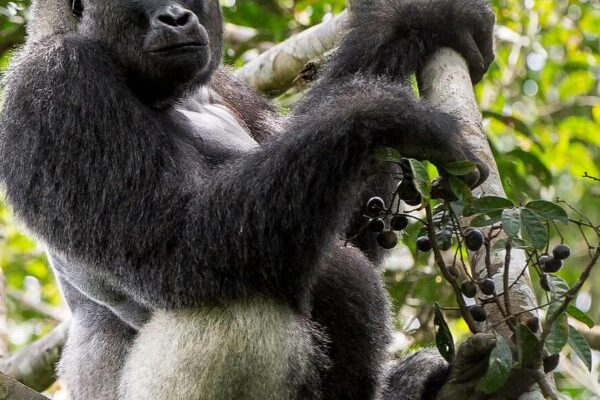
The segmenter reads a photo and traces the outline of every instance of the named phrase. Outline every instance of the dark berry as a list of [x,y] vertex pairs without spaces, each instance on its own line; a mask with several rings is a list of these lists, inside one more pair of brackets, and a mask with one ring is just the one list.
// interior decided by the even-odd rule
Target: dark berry
[[549,273],[555,273],[559,271],[562,267],[563,266],[563,262],[561,260],[553,258],[551,258],[546,262],[545,261],[544,266],[543,268],[544,272]]
[[412,207],[416,207],[421,205],[422,201],[422,198],[420,194],[419,193],[416,197],[403,200],[406,204]]
[[545,268],[545,264],[552,259],[551,258],[551,257],[547,255],[544,255],[539,258],[539,263],[538,261],[539,266],[543,269]]
[[527,327],[534,333],[538,332],[540,327],[540,322],[539,318],[535,317],[530,317],[525,322]]
[[448,269],[448,271],[449,275],[455,279],[459,277],[460,276],[460,272],[457,267],[453,266],[449,266]]
[[396,234],[392,231],[384,231],[379,234],[377,238],[378,243],[382,248],[387,249],[393,249],[398,243],[398,238]]
[[414,182],[410,179],[403,179],[401,183],[398,186],[396,190],[399,197],[402,200],[407,204],[411,206],[416,206],[420,205],[422,201],[422,197],[415,187]]
[[570,257],[571,253],[571,250],[568,245],[562,244],[556,246],[553,250],[553,254],[554,258],[560,260],[564,260]]
[[551,288],[549,278],[547,274],[543,274],[540,278],[540,285],[543,290],[547,292],[551,292]]
[[477,294],[477,287],[472,281],[468,280],[465,280],[461,285],[461,290],[464,296],[468,298],[474,298]]
[[471,251],[476,251],[480,250],[484,243],[485,239],[483,233],[479,230],[470,230],[465,237],[465,244],[467,248]]
[[391,219],[390,223],[391,229],[395,231],[401,231],[405,229],[406,229],[409,224],[409,222],[408,218],[404,215],[396,215]]
[[371,218],[368,223],[368,227],[371,232],[378,233],[382,232],[385,228],[385,223],[383,219],[379,218]]
[[383,199],[379,197],[372,197],[367,203],[367,214],[373,216],[377,215],[385,209],[385,203]]
[[452,245],[451,241],[443,241],[439,243],[439,247],[441,251],[447,251],[451,249]]
[[417,239],[416,244],[418,250],[422,252],[427,252],[431,251],[432,248],[432,244],[430,239],[426,236],[422,236]]
[[489,296],[493,295],[495,292],[495,283],[492,279],[488,278],[487,278],[480,282],[480,288],[483,294]]
[[560,354],[551,354],[553,355],[548,355],[543,358],[543,363],[544,371],[546,374],[551,372],[555,370],[558,366],[560,361]]
[[483,322],[486,321],[487,317],[487,313],[483,307],[478,305],[473,305],[469,307],[469,311],[475,321],[479,322]]

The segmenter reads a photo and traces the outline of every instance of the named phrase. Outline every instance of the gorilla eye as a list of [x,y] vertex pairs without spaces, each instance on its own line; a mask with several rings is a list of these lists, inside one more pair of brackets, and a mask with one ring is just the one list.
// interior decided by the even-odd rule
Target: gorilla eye
[[79,18],[82,16],[83,11],[83,7],[82,0],[71,0],[71,11],[73,15]]

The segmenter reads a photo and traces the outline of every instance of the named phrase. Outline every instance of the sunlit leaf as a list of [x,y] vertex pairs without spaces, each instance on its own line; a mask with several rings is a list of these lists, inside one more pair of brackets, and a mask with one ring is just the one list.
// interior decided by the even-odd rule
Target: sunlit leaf
[[410,159],[409,162],[412,170],[413,176],[413,180],[417,189],[426,202],[430,198],[431,190],[432,186],[431,179],[427,170],[424,164],[419,161],[414,159]]
[[545,221],[537,214],[527,208],[523,208],[521,211],[521,224],[524,238],[532,243],[535,248],[542,249],[546,247],[549,240],[548,229]]
[[453,361],[455,354],[455,346],[453,337],[438,303],[435,303],[434,308],[434,323],[436,331],[435,334],[436,345],[441,355],[450,363]]
[[518,208],[512,208],[510,209],[504,209],[502,212],[502,227],[506,234],[510,237],[516,237],[520,230],[521,226],[520,209]]
[[568,343],[575,353],[582,361],[585,365],[589,372],[592,368],[592,355],[589,343],[573,326],[569,326]]
[[596,325],[593,319],[584,312],[578,308],[570,304],[567,309],[567,313],[573,318],[587,325],[590,329],[594,327]]
[[569,328],[566,313],[563,313],[557,318],[555,323],[552,326],[550,332],[547,337],[545,344],[548,351],[552,354],[558,354],[564,347],[567,343],[569,336]]
[[565,210],[560,206],[554,203],[546,201],[541,200],[538,200],[527,203],[525,207],[530,210],[542,217],[551,220],[556,220],[564,223],[568,223],[568,216]]
[[501,211],[505,209],[514,207],[514,203],[506,198],[493,196],[487,196],[474,200],[470,206],[465,209],[465,215],[472,215],[477,213],[488,214],[486,213]]
[[471,220],[471,227],[485,227],[493,225],[501,221],[502,214],[502,210],[497,210],[499,211],[491,212],[486,214],[482,214],[477,216]]
[[554,299],[561,297],[569,290],[569,286],[566,281],[557,275],[549,274],[548,277],[548,281],[551,289],[552,295]]

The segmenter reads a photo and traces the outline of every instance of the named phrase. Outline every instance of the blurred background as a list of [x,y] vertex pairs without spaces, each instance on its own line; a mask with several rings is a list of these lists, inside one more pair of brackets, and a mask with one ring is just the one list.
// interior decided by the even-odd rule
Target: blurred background
[[[600,182],[585,176],[600,177],[600,2],[596,0],[493,0],[498,21],[496,36],[497,58],[485,80],[475,89],[508,196],[517,202],[542,198],[548,200],[559,198],[574,206],[595,223],[600,225]],[[61,320],[68,316],[41,247],[22,230],[2,201],[0,193],[0,265],[6,282],[4,299],[0,298],[0,320],[4,303],[8,312],[8,341],[11,352],[15,352],[48,332]],[[238,68],[275,44],[342,11],[345,6],[345,0],[221,0],[228,25],[226,63]],[[394,306],[394,323],[398,332],[394,346],[397,351],[433,344],[432,307],[435,300],[445,305],[453,305],[451,290],[429,265],[427,256],[415,256],[414,242],[415,228],[387,263],[386,279]],[[594,353],[594,366],[591,376],[581,363],[564,351],[557,382],[561,392],[566,398],[581,399],[600,398],[599,369],[600,353]],[[24,41],[29,1],[0,1],[0,73],[10,63],[11,53]],[[576,301],[578,306],[596,321],[600,321],[600,268]],[[576,280],[588,248],[577,231],[565,233],[567,242],[574,248],[575,255],[560,273],[569,282]],[[469,331],[458,315],[449,314],[450,326],[457,338]],[[592,347],[600,351],[600,331],[591,331]],[[283,107],[289,105],[290,95],[274,99]]]

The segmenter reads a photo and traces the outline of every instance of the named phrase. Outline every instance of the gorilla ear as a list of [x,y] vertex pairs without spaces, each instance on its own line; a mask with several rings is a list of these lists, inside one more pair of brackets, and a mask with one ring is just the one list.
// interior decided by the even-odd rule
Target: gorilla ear
[[70,0],[71,4],[71,10],[72,14],[78,18],[82,18],[81,17],[83,13],[83,5],[82,0]]

